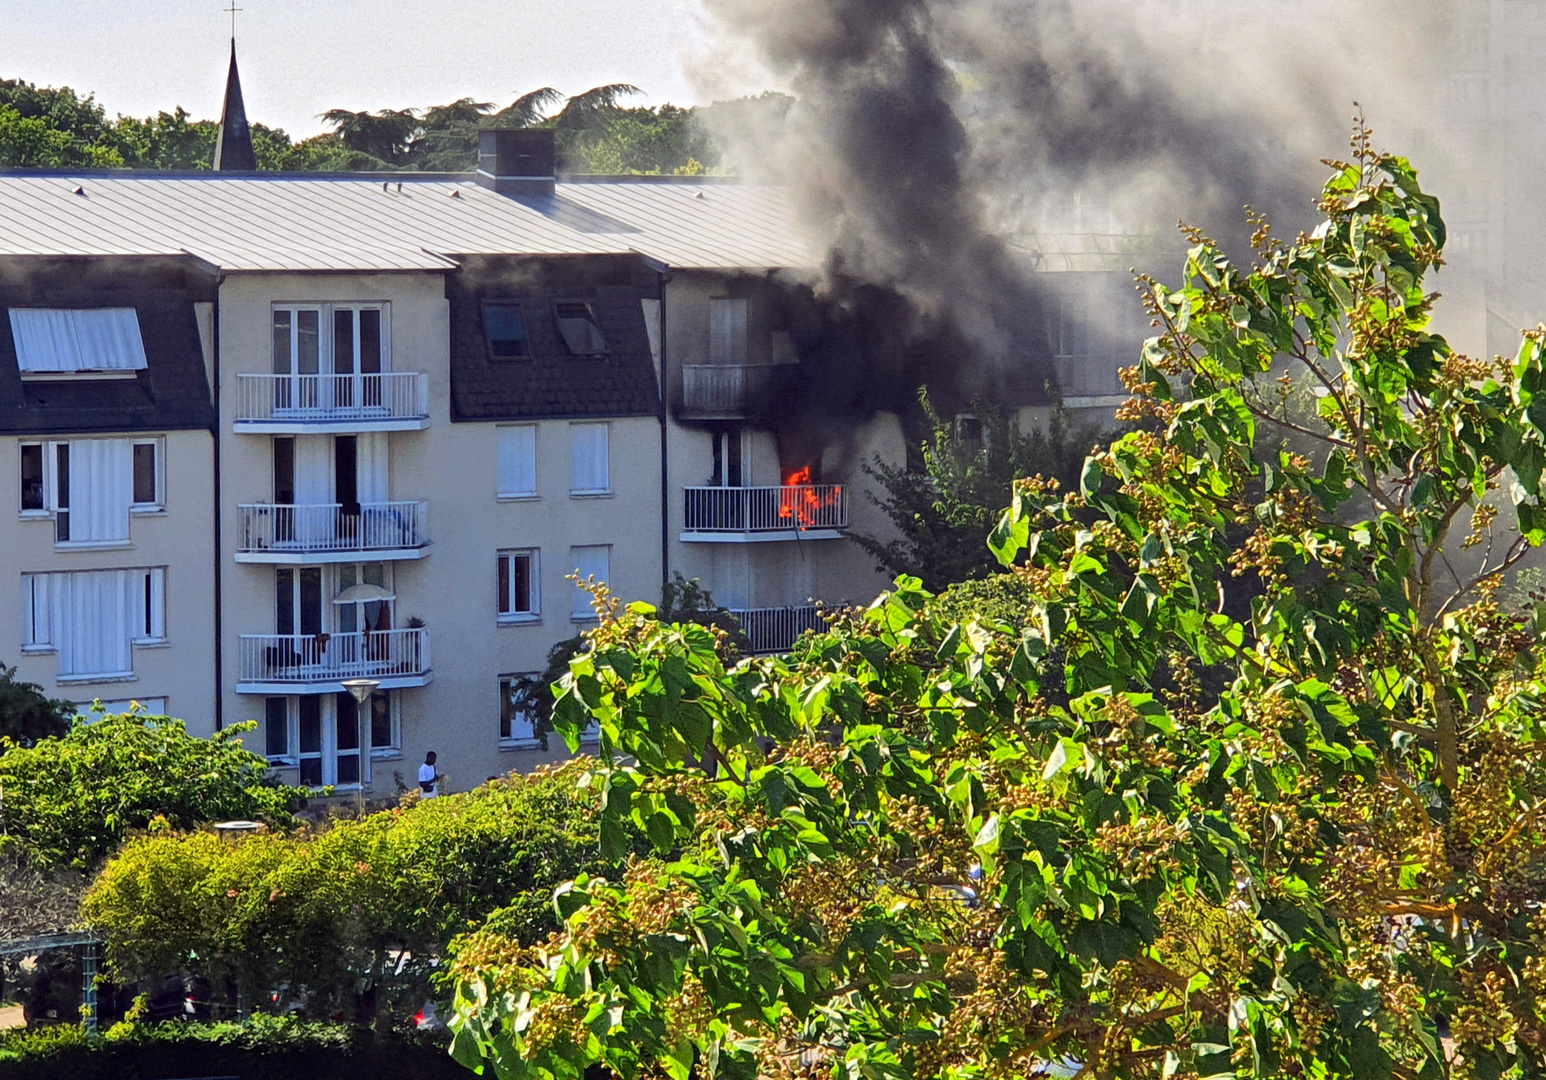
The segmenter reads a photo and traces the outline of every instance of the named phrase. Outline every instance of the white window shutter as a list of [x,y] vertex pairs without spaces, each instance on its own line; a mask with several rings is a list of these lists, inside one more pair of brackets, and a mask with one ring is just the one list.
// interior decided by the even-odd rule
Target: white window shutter
[[499,485],[498,494],[508,496],[528,496],[536,494],[536,425],[503,426],[498,429],[498,455]]
[[710,300],[710,364],[744,365],[747,361],[747,339],[748,301],[743,298],[715,298]]
[[[604,585],[609,583],[611,545],[594,545],[571,547],[571,559],[580,582],[592,579]],[[576,584],[574,590],[572,617],[580,619],[590,618],[594,615],[590,592]]]
[[146,369],[147,362],[136,311],[132,308],[70,309],[13,309],[9,312],[20,372],[26,373],[53,373],[87,371],[130,371]]
[[569,426],[571,449],[571,490],[575,492],[604,492],[610,490],[608,428],[607,423],[574,423]]

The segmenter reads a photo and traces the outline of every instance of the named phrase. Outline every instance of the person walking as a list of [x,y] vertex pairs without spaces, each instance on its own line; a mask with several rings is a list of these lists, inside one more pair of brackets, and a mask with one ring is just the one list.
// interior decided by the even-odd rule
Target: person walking
[[423,799],[434,798],[439,795],[439,783],[442,778],[436,771],[436,755],[435,751],[429,751],[426,755],[424,763],[418,769],[418,781]]

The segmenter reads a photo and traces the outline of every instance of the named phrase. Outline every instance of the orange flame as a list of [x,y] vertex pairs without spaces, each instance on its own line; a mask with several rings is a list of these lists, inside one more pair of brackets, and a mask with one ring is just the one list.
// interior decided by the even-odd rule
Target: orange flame
[[838,504],[841,497],[841,488],[835,485],[822,491],[811,485],[812,471],[808,465],[788,474],[784,479],[785,490],[780,493],[779,514],[781,518],[792,520],[797,528],[804,529],[816,526],[821,520],[821,511]]

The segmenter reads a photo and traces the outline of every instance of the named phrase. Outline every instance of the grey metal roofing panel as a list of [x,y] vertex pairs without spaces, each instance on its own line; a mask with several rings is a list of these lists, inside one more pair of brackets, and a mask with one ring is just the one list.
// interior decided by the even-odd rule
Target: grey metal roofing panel
[[788,194],[772,186],[628,181],[560,183],[553,198],[508,198],[476,185],[470,178],[264,176],[212,174],[164,177],[140,174],[0,174],[0,255],[156,255],[190,253],[226,271],[435,271],[454,267],[451,255],[478,254],[541,255],[639,253],[681,268],[761,268],[814,265],[810,249],[801,242]]

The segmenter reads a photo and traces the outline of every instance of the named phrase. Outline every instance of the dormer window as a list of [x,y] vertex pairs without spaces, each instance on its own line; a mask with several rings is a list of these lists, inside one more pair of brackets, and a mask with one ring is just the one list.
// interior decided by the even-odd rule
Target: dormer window
[[484,325],[490,356],[495,361],[526,359],[531,355],[530,343],[522,310],[517,304],[489,304],[484,307]]
[[608,352],[606,341],[592,306],[589,302],[557,302],[554,307],[559,332],[569,353],[574,356],[600,356]]
[[94,377],[129,377],[148,365],[135,308],[55,309],[12,309],[8,311],[20,374],[25,378]]

